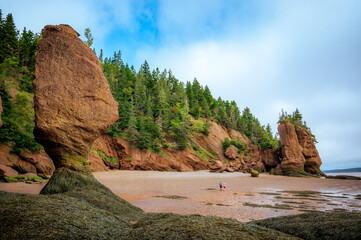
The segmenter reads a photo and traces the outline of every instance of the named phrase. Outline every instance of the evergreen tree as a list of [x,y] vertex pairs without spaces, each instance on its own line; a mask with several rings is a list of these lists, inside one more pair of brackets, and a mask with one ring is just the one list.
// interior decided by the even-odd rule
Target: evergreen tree
[[91,30],[88,28],[86,28],[84,32],[84,35],[86,39],[87,40],[83,42],[90,48],[92,46],[94,39],[91,33]]
[[10,12],[7,16],[2,28],[1,48],[0,51],[0,62],[2,62],[7,58],[13,57],[16,56],[18,39],[17,41],[18,32],[17,32],[13,17],[11,13]]

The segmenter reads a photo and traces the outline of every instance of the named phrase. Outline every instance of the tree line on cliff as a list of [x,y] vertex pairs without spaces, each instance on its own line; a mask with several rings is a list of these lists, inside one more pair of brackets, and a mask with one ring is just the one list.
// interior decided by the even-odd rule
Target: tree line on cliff
[[[173,144],[180,150],[186,148],[194,134],[209,134],[208,128],[213,120],[228,128],[232,128],[241,132],[248,136],[253,143],[260,146],[264,149],[268,148],[277,149],[280,144],[278,138],[272,132],[270,125],[263,126],[247,106],[242,112],[235,102],[213,97],[208,86],[202,86],[197,79],[183,83],[174,76],[171,70],[160,71],[158,68],[151,70],[147,61],[143,63],[138,72],[131,66],[123,62],[120,50],[111,57],[104,57],[102,49],[98,57],[114,98],[119,104],[119,120],[107,132],[113,136],[125,138],[139,148],[159,152],[161,147],[166,148]],[[41,147],[35,140],[32,132],[34,127],[34,112],[32,100],[34,72],[35,54],[37,48],[36,44],[41,35],[24,29],[21,33],[16,29],[12,15],[8,14],[4,20],[0,11],[0,91],[4,109],[2,117],[4,123],[0,131],[0,142],[14,142],[14,152],[20,152],[23,147],[34,151]],[[93,40],[90,30],[86,28],[85,35],[87,39],[84,43],[91,48]],[[11,89],[16,89],[16,94],[10,95]]]

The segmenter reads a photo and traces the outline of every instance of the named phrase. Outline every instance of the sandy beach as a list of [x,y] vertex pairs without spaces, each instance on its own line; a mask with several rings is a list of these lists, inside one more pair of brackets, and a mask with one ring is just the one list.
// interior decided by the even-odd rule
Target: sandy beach
[[[361,182],[354,180],[343,180],[319,178],[299,178],[279,176],[272,176],[266,173],[257,178],[252,178],[249,174],[239,173],[210,173],[209,171],[187,172],[126,171],[125,171],[110,171],[93,173],[98,180],[113,191],[117,195],[147,212],[169,212],[183,214],[196,214],[234,218],[242,222],[279,216],[304,213],[310,211],[361,211]],[[10,183],[0,183],[0,191],[38,194],[46,182],[40,184]],[[226,183],[226,191],[220,191],[218,185],[220,181]]]

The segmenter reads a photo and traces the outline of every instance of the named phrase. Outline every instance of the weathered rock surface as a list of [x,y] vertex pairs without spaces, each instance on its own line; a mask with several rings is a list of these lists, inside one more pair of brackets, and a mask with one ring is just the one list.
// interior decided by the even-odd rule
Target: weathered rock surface
[[302,153],[302,148],[299,143],[298,138],[294,126],[289,122],[281,122],[279,126],[278,125],[278,130],[282,146],[282,152],[281,167],[285,172],[302,170],[303,172],[304,166],[306,161]]
[[1,95],[0,97],[0,126],[1,128],[3,124],[1,116],[3,111],[2,104]]
[[280,152],[278,152],[281,161],[280,166],[282,169],[283,173],[290,174],[288,173],[293,173],[297,175],[304,175],[315,174],[319,176],[325,176],[325,174],[320,171],[320,166],[322,163],[317,150],[314,143],[313,143],[311,134],[306,130],[301,127],[297,127],[296,131],[294,127],[290,122],[282,122],[278,127],[280,137],[282,146]]
[[15,170],[8,166],[1,164],[0,165],[0,179],[5,178],[3,177],[13,176],[17,176],[19,173]]
[[225,167],[221,161],[215,161],[213,165],[210,166],[210,170],[211,172],[222,173],[225,169]]
[[265,166],[264,166],[263,162],[258,162],[254,167],[253,165],[253,169],[260,173],[265,172],[266,170]]
[[110,93],[108,85],[102,71],[101,66],[94,52],[89,48],[78,38],[79,34],[68,25],[47,25],[42,32],[43,38],[38,41],[38,50],[36,54],[34,89],[34,105],[36,117],[36,123],[34,134],[37,140],[44,146],[45,150],[54,162],[56,167],[81,167],[86,164],[87,156],[93,142],[113,124],[118,118],[117,104]]
[[279,161],[276,154],[274,153],[276,152],[271,149],[264,149],[262,153],[262,161],[264,164],[264,165],[268,171],[272,168],[275,168],[279,163]]
[[239,151],[238,148],[232,145],[230,146],[226,149],[225,153],[224,153],[226,157],[232,160],[233,160],[239,157],[240,156],[238,152]]
[[44,150],[40,150],[39,152],[35,152],[31,153],[27,152],[23,152],[20,154],[20,158],[34,165],[36,169],[38,174],[51,175],[52,175],[55,169],[54,163],[46,153]]
[[318,173],[320,167],[322,163],[321,159],[314,143],[312,140],[312,137],[310,133],[306,130],[300,127],[298,127],[296,131],[299,143],[300,144],[302,148],[302,152],[306,160],[305,165],[305,169],[310,172],[313,173]]
[[16,155],[11,153],[11,147],[1,144],[0,145],[0,164],[2,164],[12,168],[18,172],[21,173],[37,173],[35,166],[28,162],[23,160]]

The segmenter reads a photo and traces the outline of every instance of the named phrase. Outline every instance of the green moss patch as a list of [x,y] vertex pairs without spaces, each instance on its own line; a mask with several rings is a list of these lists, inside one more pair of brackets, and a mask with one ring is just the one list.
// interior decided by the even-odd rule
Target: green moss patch
[[154,196],[152,197],[160,198],[175,199],[179,200],[186,199],[187,199],[187,197],[175,195],[163,195],[159,196]]
[[289,210],[293,210],[293,209],[290,205],[284,204],[277,204],[273,205],[263,204],[257,204],[249,203],[245,202],[247,203],[243,203],[243,206],[254,207],[268,208],[277,209]]
[[44,179],[38,176],[24,176],[20,175],[18,176],[12,176],[4,177],[5,181],[8,183],[16,182],[20,182],[33,183],[42,183]]
[[266,195],[283,195],[279,193],[265,192],[261,192],[257,194]]

